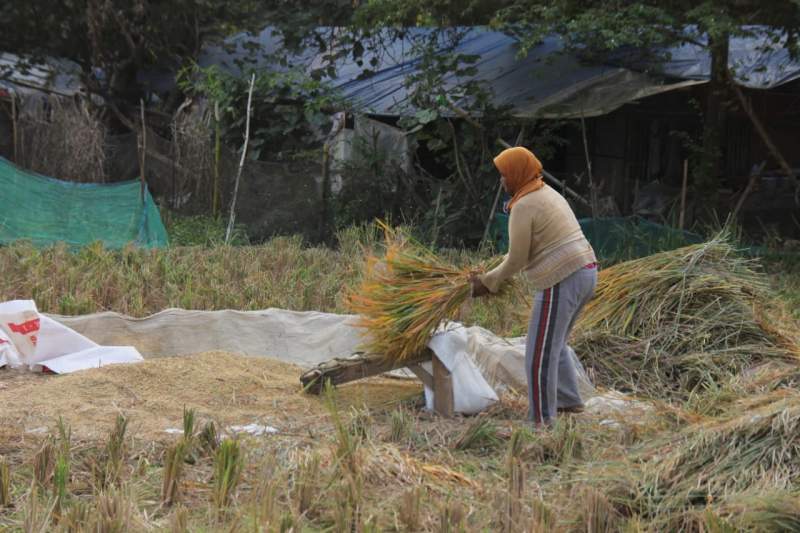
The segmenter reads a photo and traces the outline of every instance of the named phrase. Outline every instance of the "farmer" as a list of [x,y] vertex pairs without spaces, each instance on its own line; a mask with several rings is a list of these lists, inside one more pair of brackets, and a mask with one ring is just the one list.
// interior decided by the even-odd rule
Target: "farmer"
[[523,269],[536,292],[526,341],[526,365],[529,399],[529,418],[536,426],[552,424],[558,412],[579,412],[583,410],[583,403],[578,390],[578,372],[580,364],[574,352],[567,344],[570,331],[580,311],[593,295],[597,279],[597,265],[594,251],[585,237],[569,204],[558,192],[543,182],[543,166],[532,152],[521,146],[504,150],[493,161],[499,172],[502,186],[512,197],[506,208],[509,213],[509,251],[501,264],[490,272],[471,278],[473,298],[496,292],[503,282]]

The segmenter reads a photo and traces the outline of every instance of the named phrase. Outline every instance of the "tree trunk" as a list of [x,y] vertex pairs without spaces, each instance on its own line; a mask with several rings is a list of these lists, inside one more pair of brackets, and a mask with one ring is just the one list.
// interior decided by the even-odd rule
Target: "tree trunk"
[[703,148],[700,172],[698,172],[697,193],[703,197],[711,200],[706,204],[711,208],[715,207],[719,187],[724,169],[724,151],[726,136],[726,114],[725,103],[727,92],[729,37],[728,33],[714,38],[709,36],[709,47],[711,55],[711,77],[708,89],[705,111],[703,137]]

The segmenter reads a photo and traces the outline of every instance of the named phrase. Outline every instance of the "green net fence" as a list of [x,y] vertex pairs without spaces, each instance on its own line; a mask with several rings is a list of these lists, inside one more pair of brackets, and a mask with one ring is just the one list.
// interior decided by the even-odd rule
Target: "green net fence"
[[[592,245],[599,259],[606,264],[646,256],[659,252],[673,249],[690,244],[702,242],[703,238],[699,235],[664,225],[654,223],[638,217],[592,218],[578,220],[583,232]],[[506,253],[508,248],[508,215],[501,213],[495,215],[491,229],[498,252]]]
[[59,242],[72,246],[80,246],[98,241],[110,248],[120,248],[130,243],[149,248],[166,246],[169,242],[158,209],[146,187],[143,196],[140,183],[135,181],[109,184],[94,184],[66,182],[22,170],[5,159],[0,158],[0,183],[3,205],[0,215],[0,244],[6,244],[19,240],[29,241],[38,246],[45,246]]

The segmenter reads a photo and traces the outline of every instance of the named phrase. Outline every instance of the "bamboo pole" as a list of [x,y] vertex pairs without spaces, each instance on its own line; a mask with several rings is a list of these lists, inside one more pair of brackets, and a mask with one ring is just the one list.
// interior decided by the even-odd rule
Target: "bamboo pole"
[[140,143],[141,143],[140,150],[140,200],[144,203],[146,182],[145,174],[146,170],[146,149],[147,143],[146,134],[145,109],[143,99],[140,99],[141,128]]
[[502,183],[499,183],[497,189],[489,216],[481,242],[482,245],[488,239],[492,220],[493,220],[502,190]]
[[597,206],[596,191],[593,178],[591,159],[589,154],[588,141],[586,131],[585,121],[582,113],[581,116],[581,127],[584,151],[588,176],[590,191],[590,203],[592,218],[597,218]]
[[679,220],[679,229],[684,230],[685,216],[686,202],[688,179],[688,159],[683,160],[683,176],[681,194],[681,198]]
[[[755,112],[750,101],[743,92],[740,87],[733,82],[730,82],[738,99],[743,109],[750,119],[754,126],[758,134],[770,152],[777,161],[786,175],[797,182],[797,177],[791,167],[772,140],[763,124]],[[796,204],[798,201],[798,193],[800,193],[800,187],[796,191],[795,198]]]
[[255,81],[255,73],[252,73],[251,78],[248,95],[246,115],[246,126],[244,140],[241,157],[235,181],[233,197],[231,203],[231,207],[229,219],[226,231],[225,244],[229,243],[235,220],[235,210],[241,176],[246,156],[249,140],[252,95]]
[[438,239],[439,225],[438,220],[441,203],[442,193],[442,188],[441,185],[438,189],[435,208],[433,219],[433,223],[432,238],[431,246],[434,247],[436,246]]
[[[502,183],[499,183],[497,189],[486,225],[484,233],[481,242],[482,246],[488,238],[491,225],[502,191]],[[515,146],[521,146],[525,132],[525,126],[523,125],[519,132],[515,142]]]
[[745,201],[755,187],[761,175],[766,164],[766,160],[758,166],[754,168],[748,180],[748,182],[744,190],[738,199],[733,211],[732,212],[730,217],[731,221],[736,219]]
[[[566,192],[569,196],[578,201],[587,207],[591,207],[591,203],[584,198],[578,193],[568,186],[563,182],[545,170],[541,171],[546,179]],[[497,142],[505,148],[511,148],[512,146],[504,140],[498,137]]]
[[[546,179],[552,183],[566,191],[569,196],[586,206],[591,208],[591,203],[584,198],[578,193],[569,187],[567,185],[545,170],[543,170],[543,174]],[[449,106],[464,120],[480,130],[485,131],[484,127],[470,116],[467,112],[452,102],[448,100]],[[501,138],[497,138],[497,142],[505,148],[510,148],[513,146]]]
[[220,193],[220,171],[221,149],[221,118],[220,114],[219,101],[215,99],[214,106],[215,134],[214,163],[214,171],[212,197],[212,214],[215,218],[219,215]]

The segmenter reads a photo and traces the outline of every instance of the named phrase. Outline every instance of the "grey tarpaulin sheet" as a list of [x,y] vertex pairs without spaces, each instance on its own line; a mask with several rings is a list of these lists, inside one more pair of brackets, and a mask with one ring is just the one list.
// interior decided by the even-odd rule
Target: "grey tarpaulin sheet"
[[[470,82],[477,81],[490,91],[492,105],[497,107],[509,105],[517,116],[560,117],[594,116],[607,113],[632,100],[708,81],[710,72],[710,57],[706,47],[690,44],[660,50],[658,63],[641,64],[625,59],[639,54],[622,50],[609,64],[581,62],[574,54],[566,52],[559,36],[547,36],[524,57],[520,57],[517,39],[505,33],[482,27],[451,28],[435,36],[437,51],[476,57],[474,73],[447,74],[442,84],[458,102],[458,89]],[[396,37],[389,29],[365,39],[365,56],[359,59],[347,53],[335,60],[336,75],[324,79],[343,96],[358,112],[389,116],[408,116],[415,112],[407,86],[414,76],[419,74],[422,62],[421,44],[432,36],[431,28],[408,28],[403,37]],[[750,35],[731,37],[729,63],[738,84],[755,89],[772,88],[800,77],[800,62],[791,58],[787,50],[778,46],[768,50],[764,46],[771,38],[762,28],[748,27]],[[228,48],[216,46],[208,47],[201,56],[201,64],[219,66],[238,75],[246,65],[285,71],[285,66],[265,59],[282,49],[280,33],[268,28],[257,35],[242,34],[230,39]],[[314,41],[309,40],[304,51],[288,57],[288,65],[308,72],[328,66],[327,57],[337,56],[329,51],[317,54]],[[318,28],[335,48],[337,31],[333,28]],[[364,76],[367,67],[373,72]]]
[[[800,78],[800,61],[791,57],[790,51],[785,47],[786,36],[762,26],[745,26],[740,29],[745,34],[731,36],[729,43],[729,58],[728,65],[737,84],[753,89],[771,89]],[[663,59],[646,64],[628,63],[629,67],[635,70],[648,70],[671,78],[704,82],[710,80],[711,58],[707,46],[707,36],[701,35],[693,36],[697,29],[689,27],[686,31],[696,43],[689,43],[660,50]]]
[[[684,80],[667,81],[611,65],[582,63],[572,54],[564,53],[561,39],[554,36],[547,37],[524,57],[520,57],[517,39],[506,34],[481,28],[457,28],[439,35],[437,45],[443,52],[478,57],[476,62],[463,64],[475,68],[475,74],[447,73],[442,80],[443,87],[458,105],[468,104],[458,96],[459,89],[470,82],[477,82],[490,93],[492,106],[500,107],[510,106],[516,116],[563,117],[589,117],[608,113],[632,100],[685,86]],[[329,82],[359,111],[378,115],[399,116],[412,114],[415,110],[410,101],[413,91],[408,84],[419,71],[421,60],[420,43],[426,41],[431,30],[423,28],[410,29],[405,38],[392,40],[387,38],[381,41],[382,50],[373,54],[380,62],[374,74],[368,77],[361,77],[363,68],[350,58],[344,58],[335,63],[337,76]],[[368,64],[372,58],[369,52],[363,63]]]
[[133,318],[110,312],[68,317],[57,315],[49,315],[54,319],[93,340],[102,339],[135,346],[145,358],[194,354],[209,351],[224,351],[252,356],[270,357],[293,363],[306,368],[337,357],[347,357],[355,351],[361,340],[358,330],[351,326],[353,316],[308,312],[298,312],[276,309],[257,311],[198,311],[178,309],[168,309],[144,318]]

